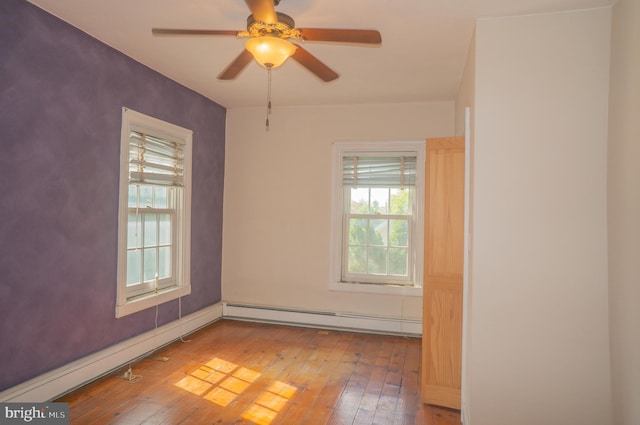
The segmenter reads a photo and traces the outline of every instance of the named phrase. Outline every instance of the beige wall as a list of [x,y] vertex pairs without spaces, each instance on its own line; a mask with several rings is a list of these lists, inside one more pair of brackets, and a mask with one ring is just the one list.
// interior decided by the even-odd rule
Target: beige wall
[[472,236],[471,303],[468,386],[470,425],[552,425],[556,424],[605,425],[611,423],[608,311],[606,181],[610,19],[610,8],[565,13],[478,20],[476,36],[475,109]]
[[291,308],[405,318],[421,318],[422,298],[329,291],[331,211],[332,143],[336,141],[371,140],[422,140],[426,138],[452,135],[454,131],[454,102],[388,105],[275,108],[270,120],[271,129],[265,132],[265,108],[230,109],[227,115],[227,131],[224,204],[222,296],[224,301]]
[[614,421],[616,425],[640,425],[640,224],[640,24],[640,3],[636,0],[619,0],[613,11],[608,168],[608,191],[610,314],[612,382]]
[[635,425],[640,418],[639,333],[640,316],[638,275],[640,198],[637,190],[640,179],[640,131],[635,113],[640,109],[638,41],[639,2],[620,0],[614,9],[613,24],[610,112],[608,99],[611,10],[601,9],[554,14],[480,20],[456,103],[399,105],[275,108],[270,132],[265,132],[263,108],[232,109],[228,112],[223,269],[223,300],[295,308],[414,318],[421,316],[421,298],[329,292],[331,143],[338,140],[412,140],[463,133],[464,106],[472,106],[472,256],[469,333],[469,363],[466,379],[468,425],[557,424],[605,425],[612,422],[611,392],[616,425]]

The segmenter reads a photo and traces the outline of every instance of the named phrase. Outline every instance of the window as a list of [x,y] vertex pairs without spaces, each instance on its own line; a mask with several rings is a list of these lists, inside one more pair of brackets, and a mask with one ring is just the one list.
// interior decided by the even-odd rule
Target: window
[[423,235],[424,175],[424,142],[370,142],[366,143],[334,143],[334,202],[332,276],[331,289],[385,293],[412,293],[419,295],[422,281]]
[[123,108],[121,147],[119,212],[118,273],[116,317],[121,317],[190,293],[189,267],[190,261],[190,206],[191,184],[191,154],[192,132],[157,119]]

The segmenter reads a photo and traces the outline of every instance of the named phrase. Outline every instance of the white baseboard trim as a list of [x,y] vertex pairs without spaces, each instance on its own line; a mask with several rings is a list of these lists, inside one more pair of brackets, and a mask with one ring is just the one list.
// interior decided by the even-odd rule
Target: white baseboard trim
[[108,348],[70,363],[66,365],[6,390],[0,393],[0,402],[46,402],[108,373],[154,350],[221,318],[223,310],[222,303],[217,303],[180,319],[114,345]]
[[421,320],[383,317],[340,313],[293,310],[284,308],[239,304],[224,302],[223,307],[223,317],[230,319],[286,324],[296,326],[301,326],[354,331],[362,332],[420,337],[422,333],[422,324]]
[[467,406],[463,403],[461,411],[461,423],[464,425],[471,425],[469,410]]

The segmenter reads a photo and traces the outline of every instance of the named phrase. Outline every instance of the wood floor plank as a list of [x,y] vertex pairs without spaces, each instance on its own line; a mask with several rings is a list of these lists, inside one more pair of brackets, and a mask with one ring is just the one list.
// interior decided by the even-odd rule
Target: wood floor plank
[[294,425],[368,425],[372,424],[407,425],[460,425],[460,412],[424,405],[420,402],[419,383],[421,343],[418,339],[225,320],[221,320],[185,338],[155,352],[131,365],[134,374],[142,379],[133,383],[121,378],[130,365],[55,401],[70,403],[70,424],[157,425],[221,424]]
[[[322,338],[321,344],[329,349],[321,350],[318,345],[311,345],[313,353],[310,359],[305,364],[304,368],[311,364],[311,373],[307,374],[304,379],[295,381],[304,389],[304,392],[287,414],[281,417],[282,423],[325,423],[327,418],[330,414],[335,400],[326,398],[338,397],[339,392],[336,396],[337,389],[331,386],[333,378],[340,379],[338,369],[334,368],[342,354],[339,348],[328,338]],[[346,345],[342,344],[342,350],[346,349]],[[321,335],[330,335],[324,331]]]

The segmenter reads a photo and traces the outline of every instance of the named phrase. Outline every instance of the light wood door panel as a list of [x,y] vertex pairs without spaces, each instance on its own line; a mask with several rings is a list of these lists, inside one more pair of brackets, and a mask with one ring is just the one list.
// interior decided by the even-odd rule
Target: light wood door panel
[[464,173],[465,169],[464,138],[460,137],[427,139],[426,171],[425,242],[423,310],[422,371],[422,402],[453,408],[460,409],[463,274],[464,248]]

